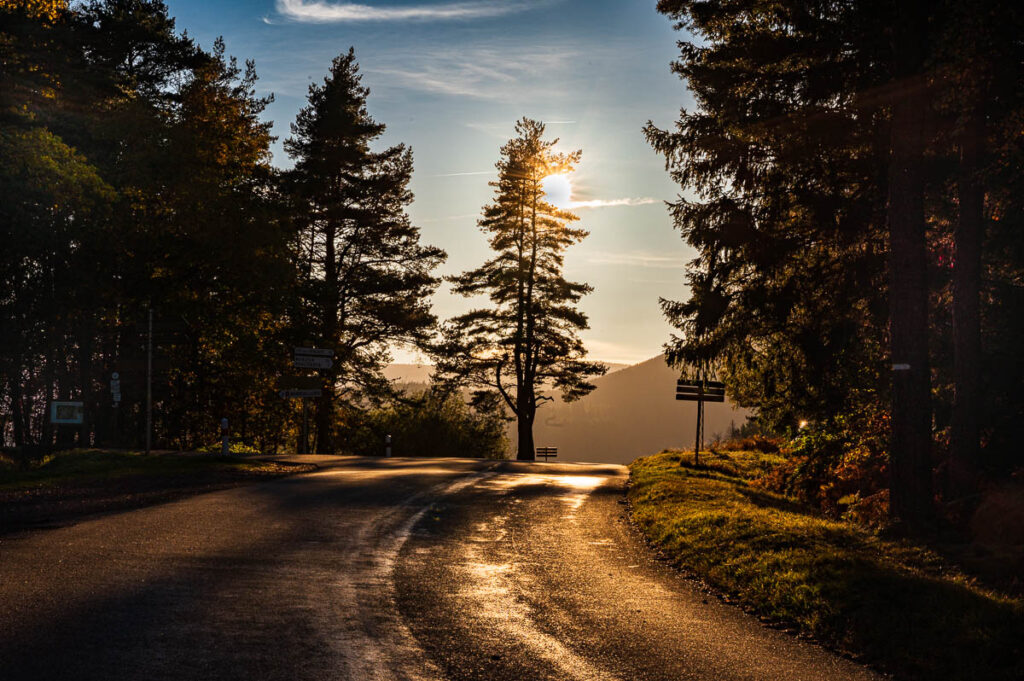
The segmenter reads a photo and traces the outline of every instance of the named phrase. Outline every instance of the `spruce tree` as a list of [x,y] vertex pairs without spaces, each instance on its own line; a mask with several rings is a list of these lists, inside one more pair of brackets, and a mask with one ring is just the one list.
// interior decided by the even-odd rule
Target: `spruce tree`
[[565,249],[583,239],[588,232],[571,226],[579,217],[546,201],[542,182],[549,175],[571,172],[582,152],[558,153],[553,150],[558,140],[544,141],[544,124],[524,117],[515,125],[516,137],[501,148],[501,160],[496,163],[499,178],[493,182],[495,200],[485,207],[478,226],[489,235],[494,256],[479,267],[452,278],[454,291],[465,296],[487,295],[492,304],[452,319],[446,328],[447,342],[439,366],[442,374],[456,375],[479,389],[478,401],[495,392],[516,418],[518,433],[517,459],[534,459],[533,425],[538,405],[552,398],[540,392],[548,386],[559,390],[566,401],[577,399],[594,389],[587,377],[604,374],[604,366],[584,360],[585,350],[577,332],[588,327],[586,316],[575,307],[582,297],[593,289],[587,284],[567,281],[562,274]]
[[353,49],[335,59],[323,83],[309,86],[309,104],[299,113],[284,147],[296,163],[289,181],[301,227],[295,253],[305,306],[296,315],[296,341],[310,340],[335,352],[334,368],[324,371],[325,389],[317,410],[316,451],[326,453],[333,452],[337,402],[342,384],[351,396],[384,383],[380,371],[390,361],[389,348],[394,343],[422,343],[435,322],[428,299],[439,281],[431,273],[447,256],[441,249],[419,244],[419,229],[412,224],[405,210],[414,198],[408,187],[413,167],[412,151],[402,144],[375,151],[370,146],[386,129],[367,112],[366,101],[369,91],[362,83]]

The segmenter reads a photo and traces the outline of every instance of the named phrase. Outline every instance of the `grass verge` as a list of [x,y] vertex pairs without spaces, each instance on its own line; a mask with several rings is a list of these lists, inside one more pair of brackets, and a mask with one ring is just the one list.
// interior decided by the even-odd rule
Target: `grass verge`
[[315,467],[214,455],[176,454],[145,454],[137,452],[83,449],[61,452],[26,468],[0,462],[0,534],[41,525],[66,522],[88,514],[143,506],[263,479],[268,479],[310,470]]
[[739,451],[720,454],[694,468],[691,454],[666,452],[632,462],[629,497],[633,522],[669,560],[763,616],[790,624],[820,641],[894,673],[899,679],[962,680],[1024,679],[1024,602],[976,586],[927,549],[904,542],[885,540],[858,526],[825,519],[788,499],[757,488],[749,483],[774,463],[773,455]]

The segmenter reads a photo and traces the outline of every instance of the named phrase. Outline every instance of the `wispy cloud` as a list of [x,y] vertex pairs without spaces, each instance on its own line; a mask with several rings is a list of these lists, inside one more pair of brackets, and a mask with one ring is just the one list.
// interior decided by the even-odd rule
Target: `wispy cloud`
[[[364,66],[363,71],[373,76],[374,82],[407,90],[488,100],[523,102],[525,98],[537,99],[552,98],[563,94],[554,84],[571,71],[578,51],[564,46],[498,44],[461,46],[457,48],[432,49],[414,54],[393,51],[373,64]],[[545,74],[545,85],[538,85],[538,74]]]
[[411,5],[374,5],[343,1],[327,2],[323,0],[276,0],[277,11],[283,16],[296,21],[315,23],[412,20],[417,21],[465,20],[495,17],[528,10],[547,3],[538,1],[516,0],[481,0],[474,2],[427,3]]
[[688,259],[681,254],[667,255],[635,251],[622,253],[602,252],[593,253],[588,259],[590,264],[613,265],[659,269],[683,269]]
[[636,197],[632,198],[601,199],[578,201],[572,201],[568,206],[569,209],[577,209],[596,208],[646,205],[660,202],[659,199],[648,197]]

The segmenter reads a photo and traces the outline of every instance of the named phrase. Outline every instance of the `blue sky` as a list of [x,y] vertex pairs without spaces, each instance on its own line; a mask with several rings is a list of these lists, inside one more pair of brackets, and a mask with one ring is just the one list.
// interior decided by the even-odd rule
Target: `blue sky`
[[[322,80],[333,57],[353,46],[366,84],[372,90],[367,104],[373,117],[388,126],[382,144],[410,144],[415,155],[413,220],[421,227],[424,241],[448,250],[445,275],[475,267],[488,256],[486,240],[474,223],[492,194],[487,184],[501,145],[513,134],[513,122],[524,115],[547,122],[549,137],[559,137],[561,149],[583,149],[583,160],[572,180],[574,201],[588,204],[577,211],[591,235],[567,254],[566,275],[590,283],[596,290],[581,303],[592,324],[583,336],[593,359],[635,362],[656,355],[672,330],[659,314],[658,297],[685,298],[682,267],[693,256],[673,229],[663,202],[679,192],[665,173],[663,162],[645,143],[640,129],[649,118],[662,128],[672,125],[680,107],[692,108],[692,99],[669,69],[679,37],[668,19],[655,12],[655,0],[336,0],[166,0],[178,26],[207,47],[221,34],[231,55],[255,59],[262,93],[273,92],[276,100],[265,113],[279,138],[273,160],[281,168],[292,164],[280,147],[297,112],[304,105],[309,82]],[[435,297],[435,312],[445,318],[484,303],[452,296],[443,289]]]

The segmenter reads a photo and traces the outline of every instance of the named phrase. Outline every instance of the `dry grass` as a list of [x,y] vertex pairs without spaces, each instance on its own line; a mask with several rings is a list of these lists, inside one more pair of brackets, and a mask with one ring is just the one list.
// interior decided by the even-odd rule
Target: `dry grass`
[[1024,602],[980,588],[948,566],[935,553],[905,542],[887,541],[854,524],[828,520],[787,498],[748,484],[777,462],[779,455],[745,451],[721,452],[699,468],[692,466],[692,454],[665,452],[632,463],[630,497],[633,521],[674,562],[763,615],[787,622],[830,645],[853,653],[909,679],[1024,679]]

